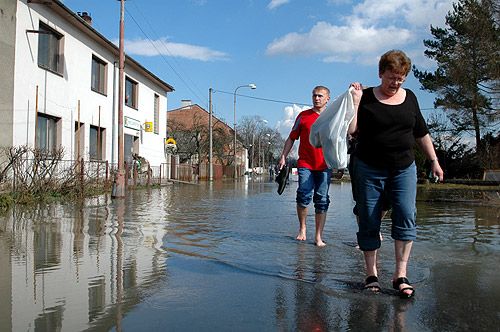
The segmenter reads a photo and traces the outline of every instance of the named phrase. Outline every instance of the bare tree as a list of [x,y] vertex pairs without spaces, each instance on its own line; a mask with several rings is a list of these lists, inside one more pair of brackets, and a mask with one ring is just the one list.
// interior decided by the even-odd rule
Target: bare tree
[[279,155],[284,141],[279,132],[275,129],[270,128],[264,120],[259,116],[252,116],[250,117],[243,117],[238,126],[237,131],[243,144],[247,147],[249,155],[250,167],[261,166],[274,163]]

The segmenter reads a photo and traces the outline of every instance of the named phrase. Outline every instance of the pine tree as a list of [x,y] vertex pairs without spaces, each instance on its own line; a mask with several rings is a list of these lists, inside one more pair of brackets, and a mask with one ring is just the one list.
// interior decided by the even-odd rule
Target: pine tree
[[414,66],[412,71],[419,80],[423,89],[437,94],[434,104],[445,111],[454,127],[456,135],[467,131],[474,132],[476,145],[476,153],[480,156],[482,151],[481,142],[481,130],[498,127],[500,116],[499,106],[500,86],[500,41],[499,6],[495,0],[459,0],[453,7],[446,17],[446,28],[435,27],[431,26],[431,33],[434,38],[430,40],[423,40],[426,47],[425,55],[437,62],[437,68],[434,72],[420,71]]

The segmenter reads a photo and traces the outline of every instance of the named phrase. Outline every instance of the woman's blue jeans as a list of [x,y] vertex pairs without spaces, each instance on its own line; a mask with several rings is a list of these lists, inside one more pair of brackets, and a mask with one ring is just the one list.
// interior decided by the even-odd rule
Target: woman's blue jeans
[[327,169],[322,171],[315,171],[305,168],[298,168],[299,185],[297,190],[296,201],[298,206],[306,208],[313,199],[315,209],[315,213],[326,213],[328,209],[330,201],[328,192],[331,179],[331,170]]
[[397,170],[391,170],[372,167],[357,158],[354,168],[356,191],[356,205],[358,210],[359,220],[359,230],[357,234],[358,244],[361,250],[366,251],[371,251],[380,248],[381,242],[379,234],[385,194],[387,195],[391,203],[392,211],[391,217],[392,221],[391,236],[394,240],[408,241],[412,241],[416,239],[416,188],[417,181],[416,166],[414,162],[405,169]]

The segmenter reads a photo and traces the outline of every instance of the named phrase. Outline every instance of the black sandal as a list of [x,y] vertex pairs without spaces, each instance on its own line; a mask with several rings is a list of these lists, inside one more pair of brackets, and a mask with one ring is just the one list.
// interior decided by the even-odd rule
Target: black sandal
[[380,292],[381,289],[379,284],[377,276],[375,276],[371,275],[373,276],[368,276],[365,281],[364,291],[365,290],[369,290],[372,292],[376,293]]
[[[393,281],[393,288],[398,291],[400,298],[407,299],[408,299],[414,296],[415,292],[415,290],[411,285],[409,281],[406,277],[401,277],[394,280]],[[401,289],[398,287],[402,284],[405,284],[410,285]],[[410,290],[413,291],[409,294],[408,294],[404,292],[406,290]]]

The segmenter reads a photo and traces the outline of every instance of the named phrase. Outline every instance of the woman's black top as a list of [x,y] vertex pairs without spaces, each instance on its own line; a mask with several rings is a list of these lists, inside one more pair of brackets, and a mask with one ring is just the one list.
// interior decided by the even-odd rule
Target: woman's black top
[[426,123],[422,115],[415,95],[411,90],[406,89],[406,96],[404,102],[398,105],[387,105],[380,102],[375,96],[372,88],[366,88],[363,92],[358,111],[357,129],[357,139],[356,156],[368,165],[379,168],[392,169],[403,169],[409,166],[415,159],[414,152],[415,138],[420,138],[428,134]]

